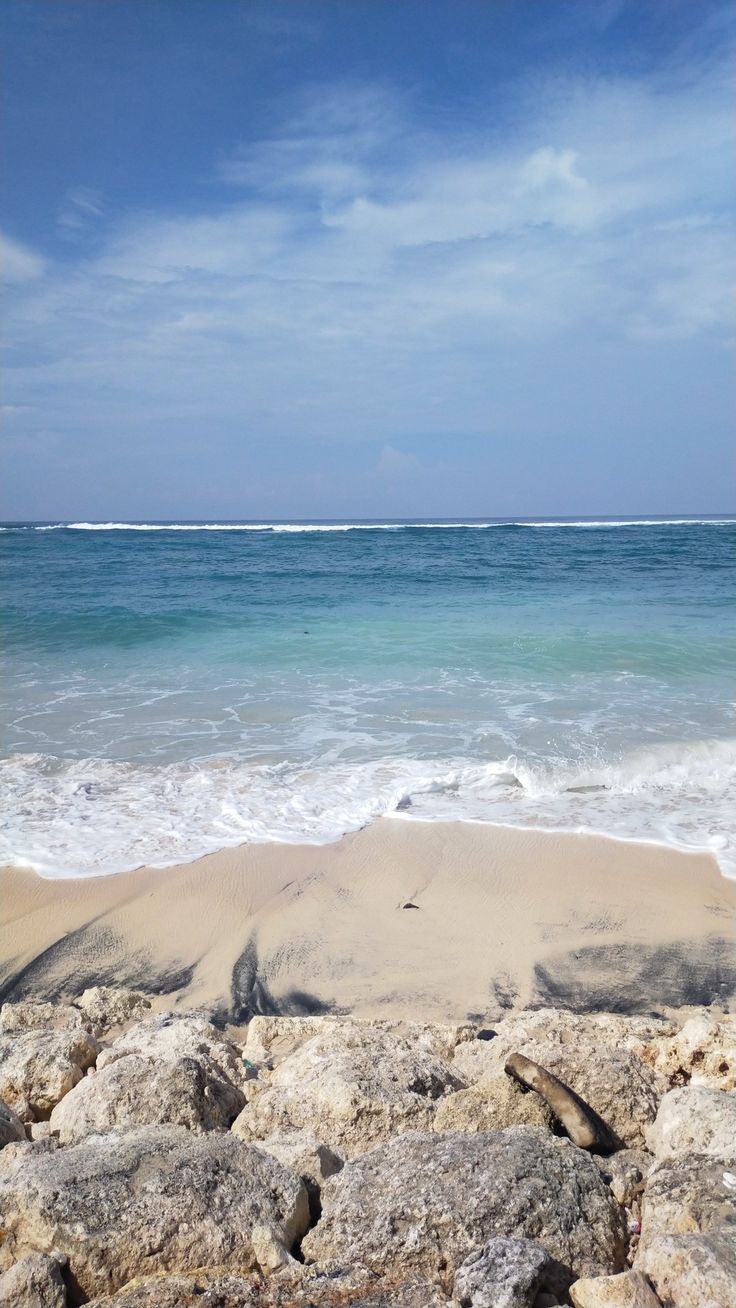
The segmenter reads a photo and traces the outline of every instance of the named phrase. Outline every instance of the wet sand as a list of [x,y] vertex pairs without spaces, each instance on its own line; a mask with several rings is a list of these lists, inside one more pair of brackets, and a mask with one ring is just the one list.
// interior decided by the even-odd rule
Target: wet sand
[[169,1006],[202,1004],[239,1024],[257,1012],[289,1013],[352,1012],[367,1016],[494,1020],[504,1008],[548,1004],[573,1008],[641,1012],[705,1003],[733,1008],[736,989],[736,883],[723,879],[713,858],[598,837],[515,830],[472,823],[436,823],[384,819],[329,846],[247,845],[166,870],[144,869],[111,877],[47,880],[20,868],[0,870],[0,997],[5,998],[70,996],[95,983],[143,988]]

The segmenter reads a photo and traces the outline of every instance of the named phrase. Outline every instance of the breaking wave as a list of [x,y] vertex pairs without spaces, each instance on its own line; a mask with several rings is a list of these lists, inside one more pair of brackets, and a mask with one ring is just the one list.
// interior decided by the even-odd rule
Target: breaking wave
[[591,766],[507,758],[486,763],[387,757],[368,762],[325,765],[257,765],[227,758],[156,766],[99,760],[61,760],[38,754],[17,755],[0,762],[0,782],[6,797],[5,816],[0,825],[0,861],[34,867],[44,877],[100,875],[147,865],[164,867],[245,842],[329,843],[385,814],[428,820],[472,820],[543,829],[596,832],[626,839],[651,841],[714,855],[725,875],[736,877],[736,739],[662,746]]
[[0,531],[88,531],[101,532],[120,531],[143,532],[260,532],[287,533],[373,531],[437,530],[484,530],[502,528],[565,529],[606,529],[640,527],[694,526],[736,526],[736,518],[629,518],[625,519],[530,519],[474,521],[418,521],[372,522],[361,521],[297,523],[293,522],[194,523],[88,522],[64,522],[41,524],[5,524]]

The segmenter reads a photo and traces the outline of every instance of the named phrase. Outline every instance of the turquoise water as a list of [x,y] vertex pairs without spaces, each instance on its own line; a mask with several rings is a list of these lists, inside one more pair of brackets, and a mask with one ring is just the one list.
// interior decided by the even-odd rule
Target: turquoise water
[[648,838],[716,852],[724,871],[736,873],[736,520],[701,521],[419,524],[16,524],[0,530],[4,619],[0,780],[4,796],[0,857],[26,862],[48,876],[117,871],[146,862],[163,865],[244,840],[328,841],[382,813],[429,818],[468,818]]

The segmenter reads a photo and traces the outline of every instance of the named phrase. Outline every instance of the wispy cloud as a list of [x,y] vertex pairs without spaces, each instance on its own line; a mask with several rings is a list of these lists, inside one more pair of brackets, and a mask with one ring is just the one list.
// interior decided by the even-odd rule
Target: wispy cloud
[[42,276],[46,265],[45,259],[39,254],[4,234],[0,232],[0,276],[6,283],[19,283],[32,281]]
[[58,223],[59,227],[68,234],[75,234],[84,230],[88,225],[101,217],[103,212],[100,192],[90,187],[72,187],[67,190],[59,212]]
[[[411,95],[385,85],[344,82],[302,89],[267,139],[247,143],[213,163],[218,200],[196,214],[149,211],[109,217],[95,191],[78,186],[64,198],[59,223],[76,234],[96,222],[96,253],[47,267],[41,256],[5,239],[3,262],[18,285],[9,318],[16,349],[7,374],[8,398],[53,410],[55,431],[73,430],[92,460],[95,432],[178,433],[225,432],[231,447],[285,438],[375,444],[374,474],[387,478],[417,468],[402,436],[460,431],[468,438],[532,429],[533,409],[523,378],[535,375],[546,426],[550,420],[542,391],[553,391],[572,357],[585,361],[604,407],[620,403],[620,375],[638,370],[641,350],[651,350],[652,366],[669,366],[660,351],[685,343],[726,341],[735,330],[728,288],[734,265],[728,176],[733,126],[724,66],[708,57],[700,67],[669,68],[652,75],[567,79],[514,87],[514,125],[499,132],[492,116],[467,126],[428,127]],[[582,379],[578,394],[569,388],[566,421],[583,430],[595,407]],[[649,398],[642,400],[641,421],[651,414]]]

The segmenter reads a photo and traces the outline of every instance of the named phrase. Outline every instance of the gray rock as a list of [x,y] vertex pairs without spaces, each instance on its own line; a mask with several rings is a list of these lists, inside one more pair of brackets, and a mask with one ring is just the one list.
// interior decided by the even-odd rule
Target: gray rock
[[733,1155],[736,1148],[736,1092],[728,1093],[691,1084],[671,1091],[662,1098],[655,1122],[647,1131],[647,1145],[658,1159],[695,1153],[725,1159]]
[[596,1164],[609,1185],[612,1193],[619,1204],[628,1208],[640,1203],[646,1180],[655,1162],[653,1156],[642,1150],[622,1150],[605,1157],[593,1157]]
[[660,1308],[659,1300],[652,1290],[646,1278],[639,1272],[629,1270],[610,1277],[587,1279],[582,1279],[573,1284],[570,1289],[570,1295],[574,1308]]
[[139,1126],[164,1124],[183,1125],[194,1131],[227,1130],[245,1103],[243,1091],[216,1074],[208,1060],[200,1061],[187,1057],[161,1060],[132,1054],[120,1058],[83,1080],[56,1106],[51,1115],[50,1126],[62,1143],[73,1143],[90,1134]]
[[0,1149],[12,1142],[23,1141],[27,1139],[25,1128],[17,1114],[4,1102],[0,1099]]
[[311,1133],[305,1131],[286,1136],[277,1136],[264,1141],[259,1141],[257,1147],[277,1159],[280,1163],[300,1176],[306,1187],[309,1198],[312,1218],[316,1221],[321,1211],[320,1195],[323,1184],[343,1167],[343,1159]]
[[736,1303],[736,1225],[702,1234],[676,1234],[659,1236],[648,1245],[641,1261],[641,1267],[651,1281],[662,1303],[680,1308],[733,1308]]
[[67,1308],[67,1294],[59,1258],[38,1253],[33,1253],[16,1263],[0,1276],[0,1308]]
[[431,1129],[436,1105],[443,1095],[464,1085],[441,1059],[414,1046],[408,1038],[368,1024],[350,1022],[328,1024],[276,1067],[266,1085],[250,1100],[232,1128],[244,1138],[255,1141],[308,1129],[343,1157],[355,1157],[395,1134],[408,1129]]
[[324,1268],[363,1266],[383,1276],[441,1277],[448,1288],[460,1263],[475,1249],[496,1235],[538,1239],[557,1262],[553,1288],[565,1289],[574,1276],[611,1273],[624,1267],[625,1227],[623,1216],[591,1159],[567,1141],[554,1137],[542,1127],[519,1126],[492,1133],[407,1133],[349,1163],[322,1188],[323,1219],[302,1242],[305,1258]]
[[0,1270],[32,1251],[50,1252],[59,1246],[69,1258],[70,1276],[87,1298],[110,1293],[142,1274],[187,1272],[205,1266],[241,1271],[259,1266],[269,1271],[288,1260],[288,1252],[307,1227],[309,1216],[307,1194],[301,1181],[272,1158],[226,1134],[195,1135],[181,1127],[143,1127],[129,1132],[87,1137],[78,1144],[50,1152],[32,1153],[36,1146],[11,1146],[0,1154],[0,1202],[4,1216],[5,1239],[0,1247]]
[[457,1271],[454,1282],[454,1296],[462,1308],[533,1308],[537,1293],[542,1287],[545,1272],[550,1266],[551,1261],[545,1249],[536,1241],[500,1236],[490,1240],[479,1250],[475,1251],[466,1258]]
[[24,1122],[48,1119],[53,1108],[82,1078],[87,1069],[94,1064],[99,1052],[98,1042],[83,1029],[72,1030],[33,1029],[0,1036],[0,1096]]
[[713,1158],[695,1155],[665,1160],[657,1165],[649,1175],[642,1202],[641,1236],[635,1260],[635,1267],[646,1266],[646,1248],[660,1235],[708,1232],[736,1222],[736,1158],[729,1164]]
[[376,1278],[364,1273],[343,1272],[326,1276],[315,1269],[295,1265],[264,1279],[257,1275],[224,1274],[217,1270],[203,1270],[194,1275],[138,1279],[111,1297],[95,1300],[87,1308],[447,1308],[447,1300],[434,1285],[401,1279],[398,1283]]
[[522,1085],[538,1093],[545,1101],[570,1138],[578,1147],[599,1152],[611,1152],[617,1148],[619,1141],[603,1120],[563,1082],[541,1065],[519,1053],[514,1053],[506,1060],[505,1071]]

